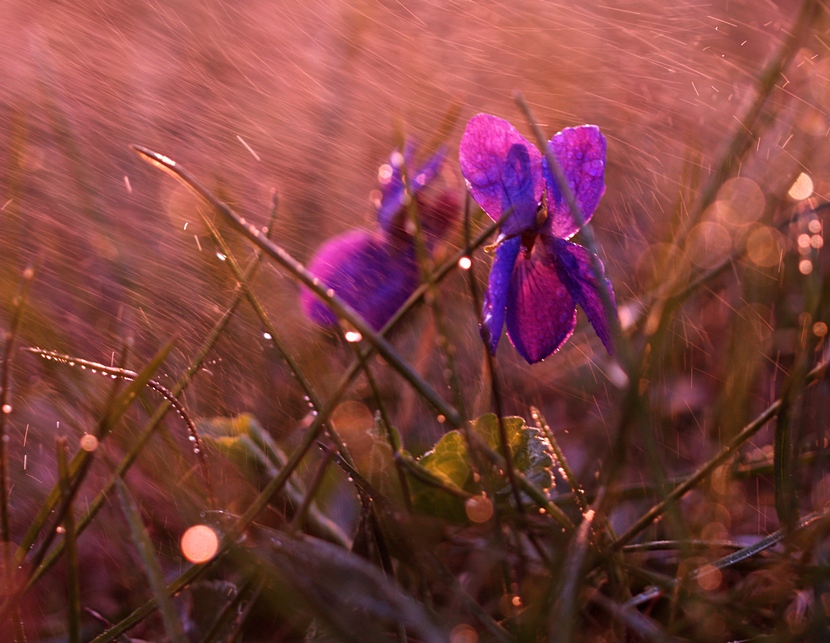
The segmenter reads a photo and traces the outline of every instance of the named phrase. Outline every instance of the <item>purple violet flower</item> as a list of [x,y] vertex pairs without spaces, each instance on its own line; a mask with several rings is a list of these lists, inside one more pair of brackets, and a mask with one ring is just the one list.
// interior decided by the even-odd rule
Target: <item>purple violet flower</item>
[[505,120],[486,114],[478,114],[469,121],[460,144],[459,157],[462,172],[472,196],[492,219],[497,220],[510,209],[511,213],[501,227],[482,312],[481,334],[491,353],[495,354],[502,328],[506,323],[508,336],[518,352],[530,364],[541,361],[559,349],[575,330],[577,303],[581,306],[609,353],[613,352],[612,333],[605,311],[601,288],[605,288],[615,308],[613,288],[603,274],[596,276],[590,252],[582,246],[568,241],[591,217],[605,190],[604,178],[606,142],[597,126],[589,125],[564,129],[550,140],[549,146],[564,171],[585,221],[577,223],[542,153]]
[[[403,179],[403,167],[407,168],[411,195],[416,200],[426,247],[429,252],[458,217],[459,204],[452,192],[444,191],[431,198],[425,198],[420,192],[437,176],[447,152],[442,148],[418,169],[413,166],[414,147],[408,143],[403,153],[393,152],[388,162],[380,166],[378,174],[380,197],[376,199],[379,231],[354,230],[328,240],[320,247],[308,266],[309,270],[363,317],[374,330],[381,329],[421,282],[412,225],[408,218],[406,205],[408,198]],[[307,288],[301,288],[301,307],[308,318],[322,326],[337,325],[337,316]]]

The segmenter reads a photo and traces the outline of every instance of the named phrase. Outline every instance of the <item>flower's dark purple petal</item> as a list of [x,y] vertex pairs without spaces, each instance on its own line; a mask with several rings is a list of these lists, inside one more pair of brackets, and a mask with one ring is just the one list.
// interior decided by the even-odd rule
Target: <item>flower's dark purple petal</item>
[[[599,128],[593,125],[586,125],[562,130],[551,139],[549,146],[558,160],[568,180],[584,219],[583,224],[590,220],[605,190],[604,176],[606,152],[606,141]],[[547,204],[549,216],[541,232],[567,240],[576,233],[581,227],[577,222],[558,186],[555,176],[545,160],[543,164],[546,187]]]
[[478,114],[469,121],[462,137],[459,152],[460,165],[471,195],[487,214],[494,220],[498,220],[509,207],[513,207],[513,213],[502,227],[502,232],[509,236],[536,229],[536,212],[544,187],[541,166],[541,155],[537,148],[531,144],[507,121],[488,114]]
[[521,237],[514,237],[505,241],[496,249],[482,311],[481,335],[491,354],[495,354],[504,324],[509,289],[511,281],[511,277],[521,245]]
[[[406,300],[419,284],[419,275],[412,244],[396,245],[379,236],[363,231],[353,231],[331,239],[322,245],[308,267],[310,272],[320,279],[325,287],[333,289],[335,294],[362,316],[372,328],[379,330]],[[303,288],[301,294],[301,306],[307,317],[319,325],[327,326],[337,324],[337,319],[333,312],[307,288]]]
[[611,326],[605,310],[603,299],[600,289],[605,289],[613,306],[614,316],[617,312],[613,285],[605,277],[602,262],[598,262],[602,272],[598,279],[595,273],[591,253],[583,246],[560,239],[546,237],[545,241],[548,253],[554,256],[554,262],[560,277],[577,302],[583,309],[609,354],[613,354],[613,339]]
[[572,334],[576,323],[576,309],[574,300],[566,287],[561,281],[554,266],[533,256],[529,260],[523,256],[516,262],[508,294],[506,322],[508,335],[519,354],[530,364],[541,361],[559,349]]
[[404,207],[404,192],[402,165],[401,160],[405,163],[408,171],[412,194],[416,194],[425,187],[436,177],[447,154],[447,149],[444,145],[420,168],[414,168],[411,163],[414,152],[414,146],[408,141],[403,154],[393,152],[387,164],[388,168],[382,166],[383,171],[388,172],[391,168],[391,175],[379,177],[381,200],[378,210],[378,220],[381,226],[386,232],[393,233],[401,224],[399,215]]

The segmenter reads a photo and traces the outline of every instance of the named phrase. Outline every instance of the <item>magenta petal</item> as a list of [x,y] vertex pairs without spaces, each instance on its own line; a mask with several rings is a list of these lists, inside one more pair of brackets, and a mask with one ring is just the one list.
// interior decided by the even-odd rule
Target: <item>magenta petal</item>
[[576,311],[574,299],[560,279],[554,266],[534,258],[528,259],[523,257],[518,260],[514,269],[508,295],[506,323],[509,337],[518,352],[530,364],[543,360],[560,348],[573,333],[576,322]]
[[489,278],[488,287],[485,295],[482,313],[481,332],[482,337],[492,354],[495,354],[504,324],[509,289],[511,281],[511,277],[521,245],[521,240],[519,236],[505,241],[496,249],[494,259]]
[[[335,294],[362,316],[372,328],[379,330],[406,300],[419,284],[419,275],[412,244],[395,245],[383,238],[364,231],[353,231],[331,239],[322,245],[308,267],[309,271],[321,280],[325,287],[333,289]],[[306,316],[316,323],[324,326],[337,324],[337,317],[315,294],[303,287],[301,294],[301,305]]]
[[[599,128],[593,125],[585,125],[577,127],[564,129],[552,138],[549,145],[559,162],[566,176],[586,223],[590,220],[605,190],[604,176],[606,152],[606,141]],[[544,174],[547,187],[547,201],[549,217],[541,232],[565,239],[570,238],[582,227],[578,224],[558,186],[555,175],[544,160]]]
[[[514,214],[503,228],[504,234],[511,235],[529,229],[529,225],[535,225],[535,211],[544,188],[541,153],[531,144],[507,121],[488,114],[478,114],[469,121],[461,140],[459,151],[459,162],[470,192],[474,199],[493,220],[498,220],[508,207],[514,207]],[[526,155],[520,152],[521,147],[526,151]]]
[[614,292],[611,282],[605,278],[601,260],[599,264],[602,271],[598,280],[594,271],[591,253],[583,246],[559,239],[546,238],[546,244],[549,253],[553,255],[555,264],[561,278],[577,302],[583,309],[609,354],[613,354],[613,335],[610,323],[605,310],[603,299],[600,289],[604,288],[610,297],[615,317],[617,312]]

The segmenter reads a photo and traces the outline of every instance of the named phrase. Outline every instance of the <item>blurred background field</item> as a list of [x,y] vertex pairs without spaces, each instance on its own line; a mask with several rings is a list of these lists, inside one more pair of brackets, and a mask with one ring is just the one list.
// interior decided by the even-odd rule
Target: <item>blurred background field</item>
[[[7,340],[22,272],[37,267],[16,341],[115,366],[128,346],[126,367],[138,370],[171,338],[176,345],[156,378],[171,388],[234,296],[235,283],[198,213],[207,207],[178,183],[143,163],[128,147],[139,143],[175,159],[256,226],[268,224],[272,189],[280,196],[272,238],[306,264],[322,241],[349,229],[373,227],[377,169],[404,134],[428,149],[443,141],[451,150],[440,180],[463,200],[464,187],[457,165],[458,140],[468,118],[479,112],[497,114],[531,135],[512,94],[521,90],[547,135],[574,124],[596,123],[608,139],[607,191],[592,222],[617,299],[635,370],[607,356],[582,314],[572,341],[542,364],[528,367],[503,338],[497,357],[504,412],[531,419],[531,406],[541,409],[590,498],[623,445],[628,459],[610,482],[609,523],[621,534],[669,488],[660,486],[699,467],[777,398],[789,394],[794,502],[800,516],[823,510],[830,497],[826,464],[828,393],[826,382],[805,389],[803,375],[822,358],[830,321],[823,234],[830,168],[830,51],[826,8],[794,1],[622,2],[361,1],[58,2],[3,0],[0,17],[0,337]],[[668,632],[696,640],[798,639],[822,630],[829,599],[823,531],[791,558],[783,547],[710,587],[701,582],[676,612],[657,600],[642,610]],[[71,454],[98,420],[110,392],[108,380],[16,350],[13,354],[7,434],[12,542],[18,543],[56,481],[55,436],[67,435]],[[296,447],[311,420],[307,400],[244,302],[181,401],[197,420],[251,413],[287,453]],[[773,469],[773,423],[743,445],[738,461],[685,496],[668,522],[646,531],[646,537],[749,544],[781,528]],[[172,413],[127,477],[169,581],[184,568],[177,540],[206,507],[190,483],[199,473],[182,422]],[[117,622],[150,596],[118,504],[113,503],[79,540],[82,604]],[[303,319],[295,280],[266,260],[254,283],[272,322],[324,400],[353,356],[349,348]],[[438,289],[471,419],[493,408],[475,310],[462,271],[455,271]],[[407,450],[419,456],[447,430],[433,411],[384,363],[374,361],[382,393]],[[462,531],[450,566],[474,598],[498,621],[519,616],[499,602],[495,570],[507,560]],[[421,306],[392,336],[393,344],[423,377],[451,400],[433,317]],[[61,640],[67,617],[61,585],[68,571],[59,563],[20,607],[31,640]],[[147,394],[108,438],[79,492],[78,511],[100,488],[158,402]],[[358,451],[376,407],[367,381],[360,377],[333,416]],[[321,507],[351,536],[360,510],[344,477],[335,472],[321,490]],[[581,593],[575,640],[626,640],[618,624]],[[233,512],[243,513],[252,481],[209,450],[220,496]],[[714,557],[714,550],[685,550],[654,561],[647,552],[634,564],[674,578]],[[253,615],[243,640],[301,640],[306,622]],[[460,225],[435,252],[438,265],[464,244]],[[253,250],[217,218],[237,257],[248,261]],[[164,628],[154,616],[131,635],[159,641]],[[448,629],[462,620],[462,608],[435,605]],[[482,288],[491,258],[478,251],[473,263]],[[436,140],[452,112],[459,114],[442,141]],[[300,471],[308,483],[316,467],[305,463]],[[533,591],[506,587],[527,602]],[[649,634],[628,624],[634,641]],[[273,507],[268,524],[284,524]],[[475,212],[475,233],[487,222]],[[516,640],[537,640],[519,628]]]

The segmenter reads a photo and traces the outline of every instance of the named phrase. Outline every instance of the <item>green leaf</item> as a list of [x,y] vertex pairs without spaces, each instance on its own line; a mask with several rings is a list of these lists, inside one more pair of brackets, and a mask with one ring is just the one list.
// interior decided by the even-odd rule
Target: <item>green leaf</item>
[[[548,490],[553,480],[551,471],[554,462],[551,445],[542,431],[535,427],[528,426],[523,418],[516,416],[509,416],[502,419],[515,468],[537,487]],[[498,417],[494,414],[488,413],[479,417],[475,422],[474,429],[494,451],[500,452],[499,425]],[[508,484],[505,476],[504,487]]]
[[[241,473],[257,486],[263,486],[276,477],[286,464],[287,457],[268,433],[251,414],[241,414],[235,417],[219,417],[203,420],[198,424],[204,440],[212,445],[239,469]],[[309,531],[319,537],[345,547],[349,545],[350,540],[339,527],[319,510],[316,503],[312,502],[308,509],[306,516]],[[285,494],[295,508],[302,505],[307,491],[295,475],[286,483]]]
[[[463,493],[452,493],[448,490],[429,484],[424,475],[416,475],[411,470],[413,494],[413,508],[420,513],[457,522],[467,521],[464,505],[463,492],[476,493],[479,487],[473,480],[473,471],[466,439],[460,431],[454,430],[445,434],[433,449],[417,460],[417,465],[448,488],[458,490]],[[543,493],[550,488],[553,480],[552,469],[554,462],[551,446],[542,431],[526,424],[523,418],[513,416],[502,418],[515,469]],[[472,429],[488,448],[500,453],[499,422],[495,414],[489,413],[481,416],[473,422]],[[502,495],[509,485],[506,475],[490,473],[492,487]]]

